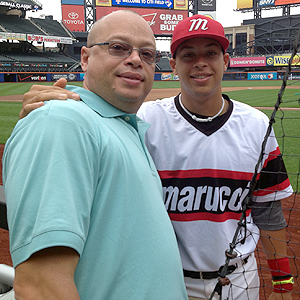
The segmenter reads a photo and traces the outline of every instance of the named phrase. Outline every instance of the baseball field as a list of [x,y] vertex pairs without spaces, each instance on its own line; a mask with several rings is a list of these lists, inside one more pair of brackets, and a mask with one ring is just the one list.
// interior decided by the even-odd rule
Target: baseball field
[[[300,208],[300,198],[298,194],[300,185],[300,102],[300,83],[290,81],[284,93],[283,102],[281,106],[282,110],[277,112],[274,127],[281,149],[291,182],[296,192],[288,200],[283,203],[284,212],[288,225],[287,229],[288,233],[288,254],[290,258],[292,273],[295,279],[295,283],[293,293],[293,299],[300,299],[300,225],[298,219]],[[266,81],[224,81],[222,85],[223,92],[232,98],[263,110],[268,116],[272,113],[282,81]],[[22,105],[22,94],[28,91],[32,83],[0,83],[0,165],[1,169],[0,176],[0,183],[2,186],[2,157],[4,145],[18,119],[18,115]],[[148,101],[171,96],[178,94],[180,90],[178,81],[167,81],[165,82],[155,82],[153,89],[146,99]],[[261,275],[261,287],[260,299],[266,299],[272,290],[270,286],[271,280],[264,254],[259,244],[256,253],[259,265],[259,271]],[[8,240],[8,232],[4,230],[0,229],[0,264],[6,264],[11,265]],[[81,81],[72,83],[81,86]],[[53,83],[42,83],[51,85]]]

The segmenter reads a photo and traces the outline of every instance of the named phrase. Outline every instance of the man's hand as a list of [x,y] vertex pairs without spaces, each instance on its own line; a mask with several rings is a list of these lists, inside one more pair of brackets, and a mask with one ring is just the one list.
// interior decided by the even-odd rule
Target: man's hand
[[269,297],[268,300],[292,300],[292,294],[291,292],[283,293],[277,293],[273,292]]
[[44,101],[55,99],[62,100],[70,99],[79,100],[80,98],[78,94],[72,92],[65,89],[67,83],[67,79],[61,78],[52,86],[34,85],[30,88],[29,92],[25,93],[23,97],[23,102],[22,109],[19,115],[20,119],[26,117],[31,111],[44,105]]

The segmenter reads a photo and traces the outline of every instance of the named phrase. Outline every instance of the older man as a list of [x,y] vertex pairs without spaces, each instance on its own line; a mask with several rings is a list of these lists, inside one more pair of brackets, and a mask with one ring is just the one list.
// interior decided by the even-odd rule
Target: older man
[[82,48],[81,63],[85,73],[84,88],[69,88],[80,95],[81,101],[50,101],[17,124],[5,147],[3,177],[8,209],[8,219],[10,231],[10,249],[16,273],[14,287],[17,299],[92,299],[113,300],[128,299],[132,300],[187,299],[179,254],[173,229],[163,205],[161,183],[154,164],[144,144],[144,134],[149,125],[138,119],[135,114],[152,87],[157,53],[153,34],[148,24],[138,14],[128,11],[117,11],[97,21],[89,34],[87,47]]

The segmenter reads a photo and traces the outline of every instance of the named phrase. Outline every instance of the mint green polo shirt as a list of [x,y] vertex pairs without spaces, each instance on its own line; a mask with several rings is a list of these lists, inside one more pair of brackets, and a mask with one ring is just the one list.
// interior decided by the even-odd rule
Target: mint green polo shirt
[[81,255],[75,274],[75,280],[81,299],[126,300],[177,300],[187,299],[183,279],[181,263],[174,232],[163,203],[161,183],[153,162],[144,144],[144,135],[149,125],[133,115],[127,114],[114,107],[95,94],[82,88],[68,86],[69,89],[79,94],[83,101],[50,101],[18,122],[6,145],[3,160],[3,174],[6,200],[7,199],[11,254],[14,266],[26,261],[32,254],[47,247],[64,246],[73,248]]

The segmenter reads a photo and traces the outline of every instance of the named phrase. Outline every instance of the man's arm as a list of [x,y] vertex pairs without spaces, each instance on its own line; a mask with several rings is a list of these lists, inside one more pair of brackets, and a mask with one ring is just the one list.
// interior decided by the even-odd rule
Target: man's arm
[[14,287],[16,300],[20,299],[24,300],[28,299],[43,300],[62,300],[80,300],[74,281],[74,275],[79,259],[79,254],[73,249],[66,247],[52,247],[40,251],[34,254],[26,261],[17,266],[15,270],[15,274]]
[[23,95],[23,100],[22,109],[19,115],[20,119],[26,117],[31,111],[44,105],[44,101],[47,101],[52,99],[65,100],[68,98],[71,99],[78,100],[80,99],[79,95],[73,92],[66,90],[65,89],[67,83],[67,79],[61,78],[51,86],[37,85],[33,85],[29,91]]
[[[285,229],[270,231],[272,230],[260,230],[260,239],[263,249],[264,249],[267,260],[271,260],[283,258],[287,257],[286,236],[286,229],[284,228]],[[277,293],[273,292],[268,299],[269,300],[292,300],[292,294],[291,292],[281,293]]]

